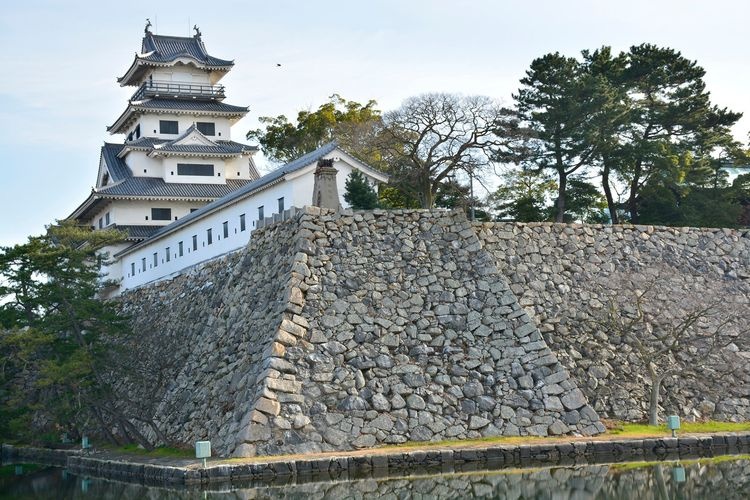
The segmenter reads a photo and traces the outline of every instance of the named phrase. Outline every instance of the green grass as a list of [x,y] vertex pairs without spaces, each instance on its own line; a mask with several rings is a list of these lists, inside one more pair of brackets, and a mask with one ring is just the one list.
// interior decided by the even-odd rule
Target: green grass
[[[750,431],[750,422],[744,422],[740,423],[732,422],[707,421],[703,422],[681,422],[681,427],[678,431],[678,435],[681,433],[702,433],[725,432],[743,432]],[[671,431],[667,429],[666,424],[655,426],[645,424],[625,423],[608,421],[606,423],[608,427],[607,435],[619,436],[638,435],[671,435]]]
[[135,444],[130,444],[118,447],[113,447],[103,446],[101,447],[109,451],[159,458],[195,458],[194,450],[181,448],[169,447],[164,446],[155,448],[150,451],[139,447]]

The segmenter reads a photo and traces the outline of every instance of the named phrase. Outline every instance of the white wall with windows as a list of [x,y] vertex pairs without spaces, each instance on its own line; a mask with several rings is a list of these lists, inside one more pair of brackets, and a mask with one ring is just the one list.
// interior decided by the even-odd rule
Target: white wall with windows
[[[208,206],[205,213],[165,234],[153,237],[130,250],[126,250],[119,256],[122,278],[122,289],[128,289],[175,274],[183,269],[243,247],[249,242],[251,231],[256,228],[258,217],[270,217],[292,207],[311,205],[316,162],[283,177],[258,192],[218,207],[212,212]],[[346,179],[358,162],[338,149],[325,156],[334,159],[333,167],[338,170],[337,181],[342,207],[349,206],[343,199]],[[365,176],[373,182],[374,178],[364,171]]]
[[[202,116],[164,113],[148,113],[140,116],[138,120],[125,133],[125,137],[133,133],[132,139],[136,139],[135,129],[139,127],[139,136],[171,140],[176,139],[179,135],[183,133],[194,123],[214,123],[214,135],[206,135],[213,140],[231,140],[231,134],[230,130],[231,126],[236,120],[217,116]],[[163,133],[165,124],[160,124],[160,121],[169,122],[177,122],[176,132]]]

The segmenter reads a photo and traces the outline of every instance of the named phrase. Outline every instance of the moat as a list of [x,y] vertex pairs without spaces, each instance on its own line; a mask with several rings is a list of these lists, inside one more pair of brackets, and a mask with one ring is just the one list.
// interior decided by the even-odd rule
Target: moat
[[75,475],[60,467],[28,464],[8,464],[0,467],[0,498],[26,499],[131,498],[172,499],[213,498],[220,499],[259,498],[400,498],[509,498],[601,499],[746,498],[750,495],[750,456],[739,455],[696,460],[649,463],[621,463],[563,467],[547,467],[464,473],[375,478],[347,481],[332,481],[297,484],[225,484],[204,487],[157,487]]

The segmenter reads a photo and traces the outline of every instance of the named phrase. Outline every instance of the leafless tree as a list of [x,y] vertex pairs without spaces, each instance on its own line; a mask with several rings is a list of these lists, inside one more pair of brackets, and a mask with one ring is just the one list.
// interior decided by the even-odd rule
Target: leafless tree
[[489,97],[481,96],[465,96],[443,93],[430,93],[407,99],[400,108],[384,115],[383,145],[392,173],[392,181],[414,192],[423,208],[432,208],[439,185],[452,173],[463,171],[473,175],[488,164],[493,149],[500,147],[504,139],[503,127],[513,127],[514,115]]
[[664,272],[658,272],[640,284],[631,280],[623,280],[622,286],[614,286],[609,282],[609,301],[596,320],[597,326],[609,335],[619,336],[632,350],[642,365],[647,383],[647,392],[649,399],[649,425],[658,425],[661,389],[665,381],[671,377],[690,378],[705,381],[711,379],[718,381],[732,374],[737,364],[727,359],[736,343],[742,343],[747,333],[739,330],[742,323],[736,313],[727,309],[722,302],[722,297],[695,296],[686,301],[684,295],[680,301],[674,298],[674,284]]

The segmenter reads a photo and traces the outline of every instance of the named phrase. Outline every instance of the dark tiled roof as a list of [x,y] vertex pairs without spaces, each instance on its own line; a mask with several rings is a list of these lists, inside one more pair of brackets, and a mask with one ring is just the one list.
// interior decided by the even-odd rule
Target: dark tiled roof
[[124,231],[128,233],[127,240],[142,240],[148,238],[161,228],[161,226],[151,226],[129,225],[118,225],[114,224],[112,228],[119,230]]
[[104,187],[96,191],[98,195],[131,197],[184,198],[202,199],[222,197],[250,182],[246,180],[227,180],[225,184],[168,183],[161,178],[145,177],[131,177],[119,183]]
[[141,54],[139,58],[150,62],[169,63],[181,57],[189,57],[208,66],[219,67],[230,67],[234,64],[233,61],[225,60],[211,56],[207,52],[204,44],[200,38],[196,37],[183,37],[156,35],[149,33],[143,38],[142,45]]
[[169,141],[165,139],[161,139],[150,137],[141,137],[137,139],[127,142],[123,145],[130,148],[139,148],[150,149],[154,147],[155,145],[162,144]]
[[226,113],[243,114],[249,112],[247,107],[231,105],[215,101],[179,100],[156,98],[130,103],[133,108],[150,110],[152,109],[209,112]]
[[111,181],[116,182],[132,177],[132,172],[125,162],[117,156],[125,145],[119,144],[115,144],[105,143],[102,149],[102,156],[109,172]]
[[160,152],[185,153],[217,155],[238,154],[248,151],[255,151],[255,148],[237,143],[222,144],[218,144],[214,146],[206,145],[180,145],[166,144],[161,147],[155,148],[155,151]]
[[108,132],[115,134],[125,132],[124,128],[128,126],[139,113],[153,111],[158,111],[182,113],[193,113],[201,115],[236,116],[244,116],[248,111],[247,107],[226,104],[222,102],[211,101],[186,100],[156,98],[137,101],[129,102],[128,106],[112,125],[107,127]]
[[333,141],[265,175],[256,180],[251,182],[219,199],[212,202],[166,226],[157,231],[153,236],[157,236],[182,226],[199,217],[220,207],[228,204],[240,198],[281,178],[285,175],[300,169],[317,161],[336,149],[337,143]]

